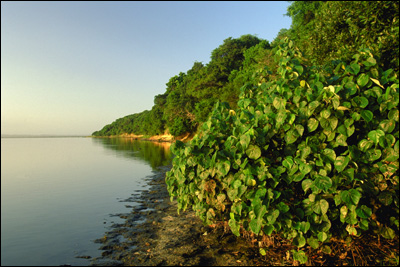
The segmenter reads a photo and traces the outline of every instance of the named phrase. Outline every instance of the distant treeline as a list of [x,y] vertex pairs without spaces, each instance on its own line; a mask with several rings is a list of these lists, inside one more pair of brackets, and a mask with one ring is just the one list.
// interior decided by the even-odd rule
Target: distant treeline
[[284,37],[289,37],[308,58],[309,64],[326,69],[326,64],[334,59],[349,60],[358,49],[364,47],[369,48],[376,58],[383,69],[392,68],[397,74],[399,70],[399,5],[397,1],[295,1],[288,7],[286,15],[292,18],[292,24],[290,29],[282,29],[271,43],[252,35],[244,35],[236,39],[230,37],[224,40],[220,46],[212,51],[210,62],[205,65],[200,62],[195,62],[192,68],[185,73],[181,72],[167,81],[165,94],[155,95],[153,109],[120,118],[91,135],[96,136],[120,135],[124,133],[142,135],[155,135],[167,132],[175,136],[190,132],[195,132],[200,125],[205,122],[217,101],[229,103],[232,108],[236,107],[240,89],[245,83],[256,84],[262,81],[262,76],[269,73],[275,73],[277,66],[271,52],[277,41]]

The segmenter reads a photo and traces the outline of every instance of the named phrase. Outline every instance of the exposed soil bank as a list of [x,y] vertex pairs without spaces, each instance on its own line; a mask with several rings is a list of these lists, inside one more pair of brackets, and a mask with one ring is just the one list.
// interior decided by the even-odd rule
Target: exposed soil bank
[[137,140],[149,141],[162,142],[176,142],[174,141],[179,140],[185,142],[186,142],[191,140],[195,134],[196,133],[185,133],[185,134],[175,137],[173,135],[169,134],[150,136],[150,137],[142,135],[128,134],[124,134],[112,136],[92,136],[90,137],[99,138],[129,138]]

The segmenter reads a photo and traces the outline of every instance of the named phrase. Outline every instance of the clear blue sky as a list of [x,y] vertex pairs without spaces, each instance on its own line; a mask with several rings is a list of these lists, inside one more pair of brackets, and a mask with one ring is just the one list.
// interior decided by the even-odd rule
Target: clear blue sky
[[208,63],[213,50],[223,43],[223,40],[229,37],[237,38],[245,34],[252,34],[272,42],[281,28],[290,28],[291,18],[284,15],[290,3],[286,1],[261,1],[161,2],[118,2],[114,1],[86,2],[30,2],[1,1],[1,134],[77,134],[88,135],[121,117],[151,109],[155,95],[164,93],[170,78],[190,69],[196,61]]

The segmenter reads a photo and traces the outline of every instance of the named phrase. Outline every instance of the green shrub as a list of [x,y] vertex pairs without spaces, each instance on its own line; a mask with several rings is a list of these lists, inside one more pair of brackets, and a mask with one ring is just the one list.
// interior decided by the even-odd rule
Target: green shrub
[[[240,236],[241,229],[261,235],[281,234],[299,248],[309,246],[316,249],[333,236],[359,235],[364,231],[371,230],[385,238],[392,239],[399,230],[399,160],[399,91],[397,75],[391,70],[382,71],[368,49],[360,50],[349,64],[334,61],[335,66],[330,73],[306,66],[301,53],[290,40],[283,39],[275,51],[279,61],[278,78],[256,86],[249,84],[242,87],[237,110],[230,110],[228,103],[217,103],[208,121],[204,123],[201,132],[186,144],[178,141],[171,147],[175,156],[172,169],[167,173],[166,182],[171,199],[176,198],[178,203],[178,211],[192,207],[203,221],[209,225],[217,221],[228,221],[232,232]],[[302,253],[296,251],[297,256],[306,261]]]

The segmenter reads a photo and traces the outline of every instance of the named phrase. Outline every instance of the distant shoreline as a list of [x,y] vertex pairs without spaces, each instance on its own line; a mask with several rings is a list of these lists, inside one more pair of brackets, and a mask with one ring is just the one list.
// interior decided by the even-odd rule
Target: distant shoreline
[[164,142],[168,142],[172,143],[178,140],[185,142],[189,141],[194,138],[195,133],[186,133],[180,136],[176,137],[173,136],[169,134],[150,136],[138,135],[132,134],[128,134],[124,133],[126,134],[115,135],[105,136],[90,136],[88,137],[97,138],[128,138],[136,140],[147,141]]

